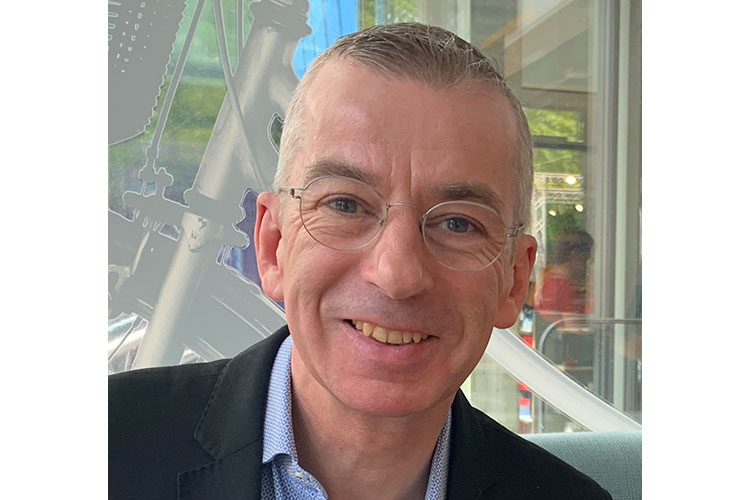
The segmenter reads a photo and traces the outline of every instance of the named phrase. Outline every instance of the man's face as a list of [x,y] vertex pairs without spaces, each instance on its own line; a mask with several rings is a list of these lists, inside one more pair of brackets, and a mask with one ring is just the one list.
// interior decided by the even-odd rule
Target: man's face
[[[401,416],[449,406],[454,394],[481,358],[494,326],[512,326],[524,297],[537,245],[531,237],[519,235],[516,242],[509,239],[498,262],[478,272],[459,272],[442,267],[426,248],[420,233],[421,215],[444,198],[445,187],[458,185],[489,190],[502,202],[497,208],[507,226],[513,226],[512,209],[516,199],[511,173],[515,167],[515,126],[509,107],[497,92],[469,93],[456,89],[434,90],[419,82],[385,78],[370,70],[342,62],[328,62],[312,81],[306,102],[303,143],[291,164],[289,187],[303,187],[310,178],[325,173],[329,164],[362,172],[387,201],[411,204],[417,208],[398,206],[391,208],[386,225],[376,242],[357,251],[341,251],[325,247],[313,240],[301,224],[297,202],[284,193],[259,196],[256,242],[263,288],[273,299],[283,300],[294,345],[292,372],[294,387],[312,384],[320,393],[351,409],[375,415]],[[353,325],[359,320],[392,331],[404,331],[428,337],[417,344],[391,345],[366,336]]]

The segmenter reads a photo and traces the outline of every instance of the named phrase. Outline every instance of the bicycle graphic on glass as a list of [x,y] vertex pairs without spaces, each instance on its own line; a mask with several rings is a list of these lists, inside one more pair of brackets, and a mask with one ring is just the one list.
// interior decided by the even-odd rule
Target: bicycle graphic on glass
[[[130,218],[109,210],[109,373],[130,369],[231,356],[276,330],[285,322],[282,308],[264,295],[256,283],[229,265],[230,250],[248,246],[248,235],[235,227],[245,216],[241,203],[248,192],[247,206],[254,207],[254,193],[270,190],[277,160],[278,135],[292,91],[298,80],[292,68],[292,58],[299,39],[309,34],[306,0],[265,0],[249,4],[253,22],[243,43],[243,1],[237,1],[237,64],[232,72],[220,0],[213,0],[214,22],[226,93],[191,188],[184,192],[184,205],[164,196],[175,177],[158,164],[160,144],[206,1],[198,0],[165,94],[143,166],[138,171],[139,190],[126,190],[121,198]],[[144,133],[155,109],[162,81],[166,79],[170,55],[187,2],[109,2],[109,144],[116,145]]]

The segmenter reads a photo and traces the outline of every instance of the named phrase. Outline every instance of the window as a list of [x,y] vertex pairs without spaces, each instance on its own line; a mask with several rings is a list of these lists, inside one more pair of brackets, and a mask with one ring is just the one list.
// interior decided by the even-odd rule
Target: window
[[[279,129],[293,86],[315,56],[341,35],[369,25],[416,20],[442,26],[471,41],[496,62],[524,106],[533,136],[536,171],[530,231],[541,244],[530,294],[513,332],[579,383],[640,422],[641,343],[640,142],[640,1],[598,2],[591,0],[452,0],[441,2],[414,0],[310,0],[307,14],[297,2],[271,8],[269,0],[222,2],[222,13],[213,12],[212,2],[190,0],[182,13],[144,9],[139,2],[110,2],[110,146],[109,153],[110,281],[110,372],[131,369],[139,349],[154,363],[191,362],[232,355],[268,334],[283,322],[283,310],[260,292],[252,244],[244,248],[252,231],[255,193],[270,188],[276,160]],[[583,427],[545,403],[507,373],[489,352],[463,387],[470,400],[506,426],[520,432],[579,430]],[[192,225],[209,224],[208,239],[193,244],[211,246],[211,258],[197,259],[177,238]],[[148,335],[153,324],[161,335]]]

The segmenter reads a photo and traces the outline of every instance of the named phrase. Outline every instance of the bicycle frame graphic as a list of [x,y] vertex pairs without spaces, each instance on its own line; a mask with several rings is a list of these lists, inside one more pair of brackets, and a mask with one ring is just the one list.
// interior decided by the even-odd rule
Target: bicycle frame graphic
[[[156,169],[160,140],[205,0],[199,0],[160,112],[153,139],[146,155],[146,165],[140,170],[141,190],[125,192],[123,202],[136,211],[132,221],[110,210],[109,272],[111,276],[109,318],[131,315],[114,324],[122,333],[110,350],[111,361],[140,322],[133,314],[149,320],[148,331],[138,347],[132,368],[180,363],[186,345],[206,361],[233,355],[277,329],[285,321],[282,309],[263,294],[258,285],[222,263],[228,248],[249,245],[247,235],[233,227],[244,215],[240,204],[248,188],[257,193],[271,188],[278,155],[269,130],[285,114],[291,94],[298,80],[290,65],[298,40],[311,32],[306,23],[307,1],[264,0],[250,5],[254,20],[245,43],[238,42],[238,65],[231,72],[220,0],[213,0],[214,18],[227,92],[192,187],[184,195],[187,207],[165,198],[164,192],[174,179],[164,168]],[[148,45],[139,45],[140,38],[116,27],[110,41],[110,101],[117,96],[121,73],[143,79],[143,75],[166,73],[166,63],[155,59],[159,51]],[[159,30],[153,23],[164,10],[174,18],[175,5],[161,3],[152,8],[144,2],[110,2],[110,14],[124,26],[134,27],[141,39],[147,25]],[[128,124],[144,124],[149,121],[135,116],[142,107],[126,103],[115,112],[116,121],[110,124],[110,143],[129,137]],[[180,229],[176,242],[161,230],[167,225]],[[141,67],[131,67],[139,52],[133,54],[132,45],[147,55],[140,58]],[[142,94],[130,97],[147,101],[151,96]],[[174,35],[179,18],[171,24]],[[122,40],[133,43],[125,48]]]

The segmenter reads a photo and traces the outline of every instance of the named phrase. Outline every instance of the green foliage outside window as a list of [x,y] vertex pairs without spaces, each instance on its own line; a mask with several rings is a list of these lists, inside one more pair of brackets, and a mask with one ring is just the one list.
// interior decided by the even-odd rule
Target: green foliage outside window
[[[548,148],[538,147],[533,150],[535,171],[538,174],[550,173],[579,176],[584,173],[585,151],[578,149],[566,149],[565,144],[579,145],[585,143],[585,128],[581,112],[577,111],[533,108],[524,108],[533,137],[558,144],[560,148]],[[547,241],[553,242],[566,232],[585,227],[585,212],[579,212],[573,204],[548,202],[546,208],[549,214],[546,220]],[[537,179],[537,188],[569,189],[573,191],[582,191],[582,185],[569,185],[563,181],[558,181],[556,186],[548,186]]]
[[[534,108],[523,108],[529,123],[532,137],[554,138],[559,143],[583,143],[585,139],[585,129],[580,112],[574,111]],[[538,172],[576,174],[581,174],[584,160],[584,152],[579,150],[567,149],[535,148],[534,153],[535,170]]]
[[568,142],[575,142],[580,143],[585,140],[585,131],[582,120],[581,113],[577,111],[562,110],[535,108],[524,108],[532,135],[536,136],[557,137],[563,138]]
[[418,9],[414,0],[360,0],[358,8],[359,16],[358,22],[361,29],[379,24],[386,24],[402,22],[411,22],[420,21],[418,14]]

